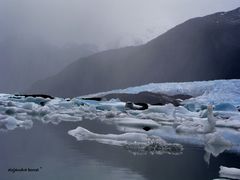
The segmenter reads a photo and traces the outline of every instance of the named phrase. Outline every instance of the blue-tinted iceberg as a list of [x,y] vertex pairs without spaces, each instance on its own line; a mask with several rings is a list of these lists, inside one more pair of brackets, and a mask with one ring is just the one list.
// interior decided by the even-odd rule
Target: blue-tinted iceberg
[[[166,141],[170,140],[174,142],[201,146],[205,149],[207,153],[216,156],[225,150],[228,150],[236,153],[240,153],[240,107],[240,80],[220,80],[216,81],[189,82],[185,83],[164,83],[152,84],[96,94],[93,96],[112,93],[136,93],[146,91],[176,95],[180,94],[191,95],[192,98],[182,101],[179,107],[172,104],[158,105],[148,105],[148,109],[141,110],[137,109],[126,108],[125,103],[115,99],[107,101],[86,100],[81,97],[76,97],[72,99],[56,98],[52,99],[39,97],[34,97],[16,96],[8,94],[0,94],[0,130],[13,130],[17,128],[22,128],[26,129],[31,128],[35,121],[46,123],[58,124],[64,121],[76,122],[85,120],[97,120],[103,123],[110,124],[114,124],[122,133],[141,133],[139,137],[143,136],[155,136],[160,137]],[[137,149],[142,149],[133,145],[127,146],[130,151]],[[221,148],[215,143],[213,143],[222,140]],[[134,136],[137,140],[138,137]]]

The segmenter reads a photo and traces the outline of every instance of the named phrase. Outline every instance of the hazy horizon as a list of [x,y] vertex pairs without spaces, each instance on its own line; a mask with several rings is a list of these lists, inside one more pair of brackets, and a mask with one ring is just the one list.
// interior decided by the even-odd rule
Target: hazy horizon
[[29,88],[33,83],[55,75],[68,65],[82,57],[88,56],[100,51],[128,46],[144,44],[177,25],[189,19],[210,14],[217,12],[233,10],[240,6],[240,2],[237,0],[230,1],[226,0],[199,1],[183,0],[152,0],[148,1],[140,0],[68,0],[0,0],[0,72],[0,92],[20,92]]

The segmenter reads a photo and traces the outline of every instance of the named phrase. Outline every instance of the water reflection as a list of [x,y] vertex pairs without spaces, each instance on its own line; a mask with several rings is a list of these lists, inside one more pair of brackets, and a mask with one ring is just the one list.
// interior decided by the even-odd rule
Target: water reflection
[[[12,132],[1,134],[0,139],[0,143],[1,147],[0,152],[0,169],[1,179],[21,180],[36,179],[36,180],[49,179],[53,180],[56,179],[95,179],[141,179],[139,180],[145,179],[143,176],[124,167],[117,167],[105,164],[104,161],[99,161],[81,153],[78,148],[69,148],[68,143],[61,138],[65,134],[67,137],[66,131],[59,135],[52,129],[45,125],[37,124],[37,127],[27,131],[19,130]],[[8,171],[9,168],[40,168],[39,172],[17,172],[13,173]]]
[[226,140],[220,133],[216,132],[213,133],[205,134],[205,144],[204,148],[205,152],[204,157],[205,163],[206,161],[208,165],[210,162],[211,155],[214,155],[212,156],[217,157],[226,150],[227,150],[231,149],[232,145],[230,141]]
[[[164,155],[158,156],[156,155],[134,156],[122,148],[102,144],[94,142],[84,141],[78,142],[66,133],[67,131],[75,128],[81,126],[98,133],[108,133],[120,134],[114,126],[108,126],[96,121],[85,121],[77,123],[61,123],[57,126],[49,124],[34,123],[34,127],[28,131],[22,130],[10,131],[7,133],[1,133],[0,138],[0,169],[1,179],[25,180],[40,179],[90,179],[123,179],[176,180],[180,179],[189,180],[196,179],[194,180],[212,179],[218,176],[219,166],[223,164],[229,166],[239,167],[238,163],[240,158],[234,154],[221,154],[208,167],[202,159],[205,151],[201,148],[194,148],[190,146],[185,146],[184,152],[181,156]],[[7,172],[7,168],[12,167],[40,167],[44,167],[37,173],[30,173],[26,174],[20,173],[11,174]]]

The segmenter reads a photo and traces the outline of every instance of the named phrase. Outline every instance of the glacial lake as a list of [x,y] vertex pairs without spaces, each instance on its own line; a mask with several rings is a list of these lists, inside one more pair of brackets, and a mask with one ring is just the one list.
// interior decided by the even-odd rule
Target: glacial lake
[[[118,180],[122,179],[145,180],[211,180],[219,177],[219,167],[223,166],[240,168],[240,156],[230,152],[221,153],[218,157],[211,157],[210,164],[207,164],[204,160],[204,149],[200,147],[195,147],[188,145],[184,145],[184,152],[180,155],[134,155],[130,153],[123,148],[99,143],[94,141],[78,141],[73,137],[67,134],[67,131],[75,128],[79,126],[86,128],[91,131],[105,134],[110,133],[121,134],[115,126],[103,124],[97,121],[93,121],[70,122],[62,122],[57,125],[34,122],[33,128],[28,130],[20,129],[0,133],[0,179],[3,180],[83,180]],[[20,169],[34,169],[37,171],[18,171],[14,173],[10,170],[15,168]]]

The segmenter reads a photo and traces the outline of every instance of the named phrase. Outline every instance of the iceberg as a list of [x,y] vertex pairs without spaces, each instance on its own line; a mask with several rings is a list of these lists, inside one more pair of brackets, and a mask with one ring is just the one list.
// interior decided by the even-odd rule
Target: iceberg
[[[93,140],[101,142],[108,142],[117,145],[121,145],[132,142],[132,143],[137,142],[142,143],[146,143],[151,140],[150,139],[149,136],[143,133],[126,133],[118,135],[112,134],[98,134],[91,132],[86,129],[81,127],[77,127],[76,129],[68,131],[68,134],[75,137],[78,140]],[[165,143],[165,141],[159,137],[158,139],[159,143]]]
[[110,120],[105,120],[105,122],[109,124],[109,123],[117,125],[117,127],[118,129],[126,132],[139,131],[141,132],[145,130],[144,129],[148,128],[148,130],[155,129],[159,128],[160,125],[156,122],[150,119],[144,119],[124,117],[122,118],[113,118]]
[[193,98],[184,101],[183,103],[186,104],[192,103],[195,104],[197,103],[206,105],[207,104],[214,104],[212,105],[223,103],[229,103],[235,106],[240,106],[240,80],[236,79],[231,80],[225,80],[203,81],[190,82],[174,83],[153,83],[141,86],[133,87],[105,92],[100,93],[92,95],[87,96],[97,96],[104,95],[112,93],[128,93],[135,94],[146,91],[150,92],[161,93],[169,95],[176,95],[180,94],[193,96]]
[[16,118],[9,116],[1,116],[0,114],[0,130],[2,131],[13,130],[19,127],[23,128],[28,129],[32,128],[33,124],[34,123],[30,120],[20,121],[22,120],[17,120]]
[[143,133],[131,133],[117,134],[119,135],[113,134],[99,134],[91,132],[86,129],[81,127],[76,127],[78,128],[68,131],[68,134],[74,137],[79,141],[85,140],[96,141],[100,143],[118,146],[122,146],[125,149],[132,153],[136,155],[144,155],[149,153],[152,154],[173,154],[178,155],[176,154],[181,154],[183,150],[183,146],[179,144],[175,143],[167,143],[166,141],[159,137],[155,136],[149,136]]
[[220,154],[226,150],[227,150],[231,149],[232,145],[232,143],[228,140],[226,140],[219,132],[215,132],[213,133],[209,133],[205,135],[205,148],[204,146],[205,151],[204,160],[209,164],[210,162],[210,158],[212,154],[215,158],[216,157]]
[[[225,150],[240,154],[240,80],[218,80],[214,81],[189,82],[181,83],[159,83],[100,93],[93,95],[96,97],[101,94],[118,93],[136,93],[149,91],[150,92],[164,93],[168,95],[177,95],[181,94],[190,95],[192,98],[181,101],[179,106],[170,103],[163,105],[154,105],[148,104],[146,109],[136,108],[126,108],[126,103],[116,99],[98,101],[95,99],[88,99],[81,97],[76,97],[72,99],[66,99],[57,97],[50,99],[51,98],[16,96],[9,94],[0,94],[0,129],[4,131],[13,130],[20,128],[26,129],[31,128],[35,121],[46,123],[58,124],[64,121],[72,122],[72,123],[80,121],[97,120],[102,123],[115,125],[123,133],[122,136],[114,135],[101,135],[92,133],[82,129],[78,129],[79,132],[75,131],[70,131],[71,133],[76,132],[76,136],[80,132],[79,138],[87,137],[87,139],[115,144],[123,143],[129,151],[134,152],[135,149],[139,153],[146,148],[146,141],[139,145],[133,144],[135,139],[139,144],[141,138],[145,140],[152,136],[156,136],[167,141],[201,146],[206,152],[206,161],[210,155],[216,156]],[[156,149],[160,152],[164,152],[167,148],[159,147],[154,145],[147,148],[150,149]],[[216,142],[222,142],[217,144]]]
[[228,178],[233,179],[240,179],[240,169],[231,167],[231,168],[223,166],[220,166],[220,170],[219,173],[220,177]]

